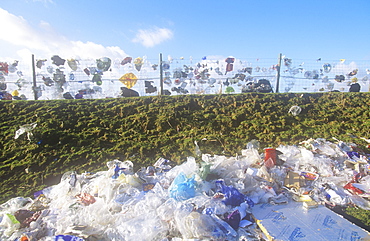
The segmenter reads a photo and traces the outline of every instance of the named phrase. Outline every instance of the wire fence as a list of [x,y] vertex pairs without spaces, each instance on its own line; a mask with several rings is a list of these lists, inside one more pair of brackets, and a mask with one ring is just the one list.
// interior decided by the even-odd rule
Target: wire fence
[[40,58],[32,56],[32,64],[20,61],[8,62],[0,62],[0,99],[70,99],[87,98],[91,99],[104,98],[112,98],[126,96],[147,96],[163,94],[172,95],[197,94],[227,94],[251,92],[322,92],[337,91],[346,92],[351,91],[368,92],[370,79],[370,62],[345,60],[331,60],[321,59],[311,60],[303,59],[299,60],[286,57],[281,55],[277,58],[263,59],[242,58],[230,57],[225,58],[207,57],[200,59],[170,58],[162,59],[161,53],[158,59],[148,59],[144,57],[115,59],[106,57],[94,59],[65,59],[57,55],[46,58]]

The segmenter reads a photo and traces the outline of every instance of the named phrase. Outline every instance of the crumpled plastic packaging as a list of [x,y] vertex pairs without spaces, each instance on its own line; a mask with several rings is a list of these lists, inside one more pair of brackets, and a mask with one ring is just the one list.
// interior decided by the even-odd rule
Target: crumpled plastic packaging
[[223,201],[226,205],[235,206],[233,207],[238,206],[245,202],[247,202],[249,206],[253,206],[254,204],[254,202],[250,199],[238,191],[239,190],[232,186],[227,186],[225,185],[223,180],[217,180],[216,183],[217,191],[223,194]]
[[297,106],[293,106],[289,109],[288,113],[293,114],[291,115],[296,116],[300,114],[302,110],[301,107]]
[[172,183],[169,188],[170,196],[172,198],[173,198],[178,201],[186,200],[195,196],[196,187],[195,176],[193,176],[189,178],[186,177],[184,173],[180,173],[174,180]]
[[254,140],[247,144],[241,155],[231,157],[203,154],[198,162],[194,157],[189,157],[182,164],[177,165],[161,157],[151,166],[141,168],[135,174],[132,161],[107,161],[107,170],[94,173],[78,173],[74,171],[65,172],[59,184],[40,190],[35,190],[34,199],[21,197],[13,198],[0,205],[0,240],[7,240],[87,240],[181,240],[185,239],[202,240],[260,240],[261,234],[253,218],[251,207],[256,204],[265,203],[279,205],[289,202],[308,202],[307,207],[314,207],[320,204],[345,206],[351,204],[370,211],[370,173],[368,157],[357,151],[353,145],[336,140],[332,143],[324,139],[310,139],[297,146],[280,146],[276,148],[277,153],[276,164],[272,166],[266,166],[263,153],[258,153],[259,143]]
[[33,135],[32,130],[34,130],[34,129],[37,125],[37,123],[30,123],[32,124],[27,124],[20,126],[18,130],[15,132],[15,136],[14,139],[18,139],[22,134],[27,133],[27,138],[30,142]]

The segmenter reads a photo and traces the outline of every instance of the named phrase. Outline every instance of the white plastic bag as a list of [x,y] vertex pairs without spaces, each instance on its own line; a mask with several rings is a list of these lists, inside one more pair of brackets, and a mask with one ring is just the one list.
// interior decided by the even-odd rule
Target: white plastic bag
[[20,126],[20,128],[16,131],[14,139],[18,139],[22,134],[27,133],[27,138],[30,142],[32,137],[33,137],[33,133],[31,132],[37,125],[37,123],[30,123],[32,124],[27,124]]
[[301,107],[297,106],[293,106],[289,109],[288,113],[293,114],[291,115],[296,116],[300,114],[302,110]]

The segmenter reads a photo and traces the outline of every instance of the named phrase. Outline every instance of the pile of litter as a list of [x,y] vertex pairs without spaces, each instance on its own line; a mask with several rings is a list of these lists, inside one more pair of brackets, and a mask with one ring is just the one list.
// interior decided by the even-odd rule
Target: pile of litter
[[[202,161],[198,164],[194,157],[188,157],[184,163],[177,165],[163,158],[158,159],[153,166],[145,167],[134,173],[133,162],[115,160],[107,162],[108,171],[79,174],[73,171],[65,173],[62,177],[60,183],[35,193],[33,199],[20,197],[11,199],[0,205],[0,240],[9,240],[172,240],[262,240],[267,239],[304,240],[314,235],[323,235],[318,239],[325,240],[325,233],[339,235],[337,238],[329,237],[327,239],[350,240],[367,237],[368,233],[328,209],[324,205],[353,205],[370,211],[370,168],[368,156],[353,143],[347,143],[337,140],[331,142],[324,139],[310,139],[297,146],[282,146],[264,149],[262,153],[259,152],[259,143],[254,140],[248,143],[245,149],[236,157],[201,155]],[[272,229],[280,225],[281,229],[276,232]],[[309,230],[310,226],[316,227],[314,233]],[[307,226],[297,226],[300,221]]]

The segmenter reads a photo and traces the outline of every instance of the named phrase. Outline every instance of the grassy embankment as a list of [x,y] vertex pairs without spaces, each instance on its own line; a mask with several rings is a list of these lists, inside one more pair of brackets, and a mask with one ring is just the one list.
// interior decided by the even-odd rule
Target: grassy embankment
[[[0,101],[0,139],[1,143],[0,168],[1,187],[0,204],[14,196],[30,196],[36,191],[59,182],[62,174],[73,169],[77,172],[107,170],[106,162],[115,159],[132,161],[136,169],[153,164],[160,156],[178,163],[185,161],[187,156],[194,156],[194,141],[197,140],[203,153],[230,155],[235,155],[241,151],[250,140],[255,139],[261,142],[261,147],[276,147],[281,144],[293,145],[310,138],[325,138],[329,140],[334,137],[343,141],[353,142],[366,151],[366,142],[360,139],[350,137],[348,133],[363,137],[370,138],[370,93],[337,93],[294,94],[259,94],[255,93],[232,95],[171,96],[86,100],[18,101]],[[37,122],[32,141],[28,141],[26,135],[14,140],[15,131],[22,125]],[[299,105],[303,110],[297,117],[287,113],[292,105]],[[370,220],[369,212],[363,220]]]

